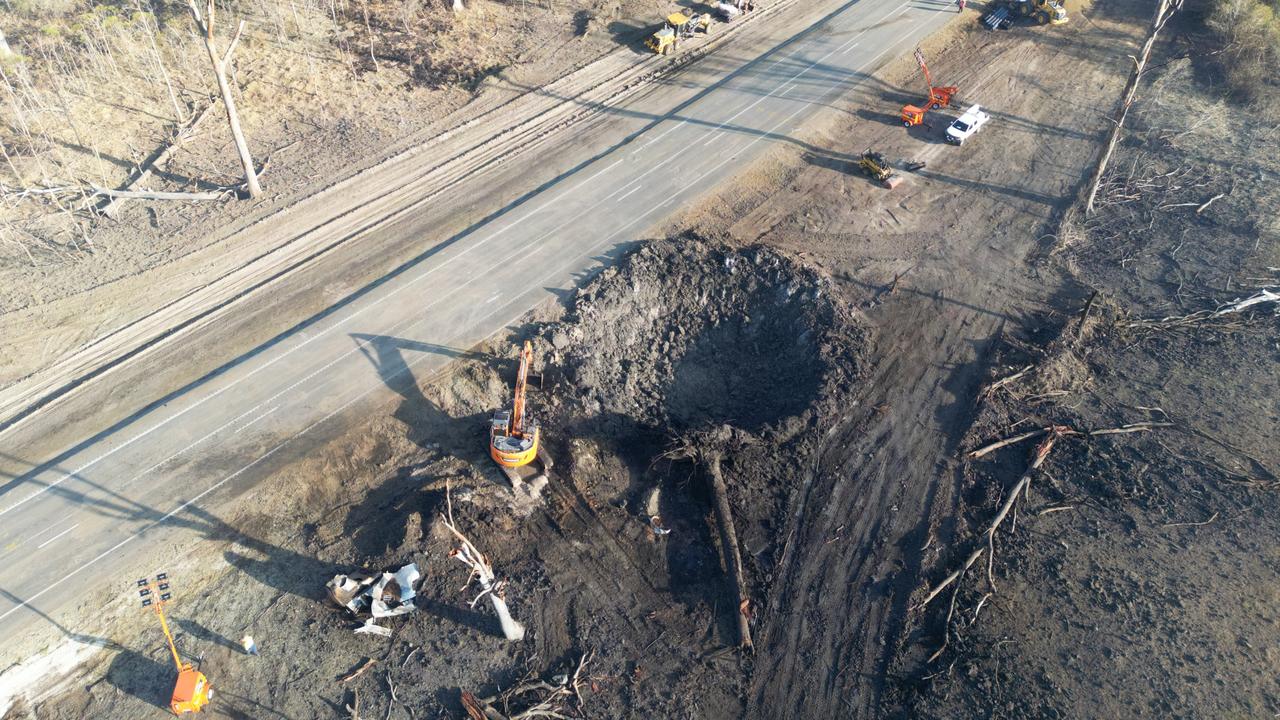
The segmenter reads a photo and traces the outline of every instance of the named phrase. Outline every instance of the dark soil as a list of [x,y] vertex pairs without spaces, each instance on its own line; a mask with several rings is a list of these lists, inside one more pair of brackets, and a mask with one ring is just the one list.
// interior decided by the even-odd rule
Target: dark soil
[[[361,465],[373,468],[375,488],[363,497],[358,474],[348,486],[314,487],[305,504],[333,507],[326,513],[291,511],[314,518],[298,536],[267,541],[280,518],[249,515],[236,523],[241,531],[224,556],[237,571],[172,608],[183,654],[198,656],[218,691],[215,715],[231,717],[329,717],[361,693],[368,713],[381,712],[389,672],[399,699],[419,717],[459,716],[461,689],[485,695],[510,687],[528,673],[544,679],[572,669],[585,652],[594,653],[580,698],[566,705],[594,717],[697,717],[741,707],[747,659],[734,650],[736,598],[719,561],[708,484],[692,461],[665,458],[682,431],[742,423],[724,464],[753,602],[764,606],[780,546],[778,528],[816,442],[816,428],[858,376],[861,331],[819,274],[766,247],[735,250],[690,238],[651,243],[583,289],[564,321],[530,326],[520,333],[535,342],[542,385],[529,398],[557,462],[541,508],[533,508],[489,465],[483,446],[484,417],[474,409],[501,405],[514,368],[511,360],[479,353],[462,362],[449,379],[429,386],[397,411],[420,443],[380,440],[373,448],[360,440],[296,469],[298,477],[339,476]],[[157,631],[140,650],[120,648],[104,655],[103,680],[34,708],[39,717],[135,716],[166,704],[171,672]],[[392,568],[415,561],[423,572],[417,614],[384,622],[397,633],[389,640],[352,634],[353,621],[323,598],[326,579],[356,568]],[[454,542],[439,521],[450,487],[455,517],[507,581],[507,600],[530,634],[523,644],[506,644],[486,602],[470,609],[465,567],[447,557]],[[645,502],[655,485],[667,536],[653,534]],[[375,670],[345,685],[334,681],[368,656],[380,660]],[[255,635],[263,656],[247,659],[237,647],[244,632]],[[690,401],[695,366],[708,404]],[[650,318],[645,324],[620,322],[619,317]],[[583,353],[587,342],[608,352]],[[364,437],[386,437],[385,428]]]
[[[997,391],[983,406],[965,444],[971,447],[1050,423],[1085,429],[1153,421],[1173,424],[1147,433],[1063,439],[1033,481],[1015,524],[1006,522],[996,537],[995,589],[977,566],[963,578],[951,624],[945,625],[951,593],[943,593],[920,617],[916,633],[899,655],[899,707],[906,716],[945,718],[1032,717],[1271,717],[1280,711],[1280,687],[1274,669],[1280,658],[1280,615],[1274,609],[1280,573],[1275,544],[1280,532],[1280,443],[1274,430],[1280,418],[1280,326],[1274,305],[1185,325],[1167,321],[1279,286],[1280,246],[1273,214],[1258,209],[1280,207],[1279,162],[1255,148],[1276,137],[1274,128],[1228,120],[1249,112],[1227,101],[1205,71],[1209,59],[1177,59],[1213,51],[1199,24],[1200,6],[1190,4],[1153,61],[1158,67],[1130,118],[1131,128],[1104,182],[1098,215],[1067,226],[1062,257],[1080,281],[1100,294],[1084,327],[1077,316],[1046,315],[1016,333],[991,374],[992,380],[1033,364],[1033,372]],[[1031,441],[965,464],[960,526],[930,577],[937,581],[959,563],[1028,462]],[[942,644],[946,632],[949,648],[931,664],[922,659]]]

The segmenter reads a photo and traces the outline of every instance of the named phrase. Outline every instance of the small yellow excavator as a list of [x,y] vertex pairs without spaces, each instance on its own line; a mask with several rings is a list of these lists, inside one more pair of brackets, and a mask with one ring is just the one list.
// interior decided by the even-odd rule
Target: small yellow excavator
[[202,712],[213,696],[213,691],[205,675],[189,663],[183,663],[176,649],[163,609],[171,597],[169,584],[166,573],[158,573],[153,582],[145,578],[137,580],[137,584],[142,607],[152,607],[159,619],[178,672],[177,680],[171,698],[170,710],[176,715]]
[[679,11],[668,16],[662,28],[654,32],[644,43],[658,55],[667,55],[676,50],[679,42],[684,39],[691,38],[698,32],[705,34],[709,33],[712,16],[708,13],[695,13],[689,16]]
[[490,455],[513,483],[521,479],[517,469],[532,464],[536,458],[542,466],[543,473],[553,465],[550,457],[540,445],[540,428],[536,421],[526,415],[526,395],[529,371],[533,358],[532,344],[526,340],[522,348],[511,410],[498,410],[492,417],[490,428]]

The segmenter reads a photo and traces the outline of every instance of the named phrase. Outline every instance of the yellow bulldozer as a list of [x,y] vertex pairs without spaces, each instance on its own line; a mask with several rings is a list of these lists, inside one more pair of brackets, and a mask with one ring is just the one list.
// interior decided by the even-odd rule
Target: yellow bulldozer
[[711,17],[710,13],[695,13],[689,16],[679,11],[668,16],[662,28],[654,32],[644,43],[658,55],[667,55],[676,50],[681,40],[691,38],[697,33],[708,34],[710,29]]

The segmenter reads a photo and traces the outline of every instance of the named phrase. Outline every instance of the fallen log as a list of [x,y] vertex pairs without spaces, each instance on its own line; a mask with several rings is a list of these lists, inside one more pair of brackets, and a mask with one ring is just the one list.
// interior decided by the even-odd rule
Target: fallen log
[[[966,559],[962,566],[950,574],[934,587],[922,601],[914,607],[918,610],[924,608],[939,594],[972,567],[985,551],[994,554],[993,542],[994,535],[1013,507],[1018,498],[1023,494],[1035,473],[1043,463],[1059,438],[1063,437],[1068,429],[1060,426],[1055,426],[1049,430],[1048,437],[1037,447],[1031,464],[1012,489],[984,534],[986,543],[977,547]],[[991,580],[990,569],[991,558],[989,558],[989,581]]]
[[348,682],[358,677],[364,673],[378,661],[372,658],[365,658],[362,664],[361,664],[351,671],[338,679],[339,682],[344,683]]
[[740,646],[749,649],[753,647],[749,623],[750,602],[746,589],[740,549],[728,500],[728,494],[721,470],[721,457],[718,451],[712,451],[702,455],[710,477],[715,500],[715,508],[718,528],[720,535],[722,556],[736,594],[738,611],[736,617]]
[[1117,145],[1129,110],[1134,100],[1157,36],[1174,12],[1181,8],[1182,0],[1161,0],[1152,22],[1152,29],[1138,56],[1130,56],[1134,64],[1129,80],[1124,91],[1103,152],[1091,175],[1085,206],[1086,215],[1093,215],[1097,194],[1111,157]]
[[190,201],[208,201],[221,199],[229,191],[187,192],[162,192],[156,191],[112,190],[95,187],[93,189],[93,195],[121,199],[169,200]]
[[[167,146],[145,161],[139,168],[136,174],[114,193],[127,193],[147,179],[155,168],[163,166],[188,138],[192,136],[214,107],[214,103],[210,102],[198,113],[176,131]],[[112,199],[97,210],[108,217],[114,217],[123,201],[130,199],[155,199],[153,198],[141,198],[125,194],[102,194]]]

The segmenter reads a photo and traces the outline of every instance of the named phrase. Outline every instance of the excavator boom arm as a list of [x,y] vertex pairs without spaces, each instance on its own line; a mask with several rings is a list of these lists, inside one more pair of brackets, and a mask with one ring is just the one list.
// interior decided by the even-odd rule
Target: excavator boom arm
[[533,355],[531,343],[526,341],[520,354],[520,363],[514,393],[513,410],[511,418],[511,431],[520,432],[523,428],[526,388],[527,390],[527,378]]

